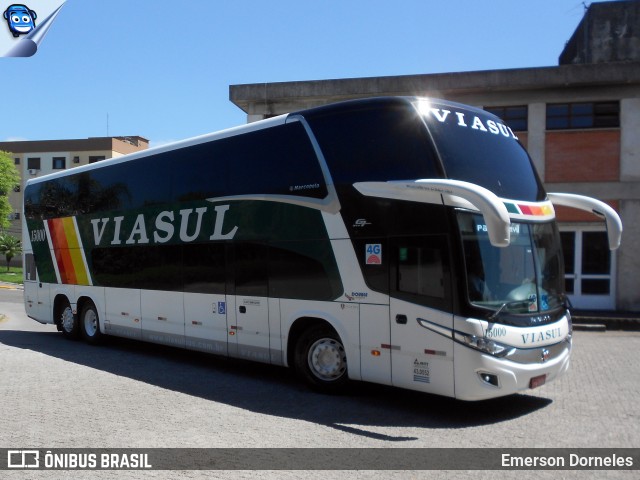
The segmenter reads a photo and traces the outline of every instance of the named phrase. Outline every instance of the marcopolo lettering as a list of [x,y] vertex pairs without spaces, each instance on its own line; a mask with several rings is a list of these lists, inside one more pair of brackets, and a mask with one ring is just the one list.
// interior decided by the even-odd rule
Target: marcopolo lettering
[[[212,224],[211,232],[204,232],[209,240],[228,240],[233,239],[238,229],[237,225],[224,233],[224,224],[225,214],[230,209],[230,205],[218,205],[211,209],[207,206],[195,208],[182,209],[177,211],[167,210],[159,213],[150,219],[148,214],[140,213],[136,215],[132,225],[128,230],[124,227],[128,219],[124,216],[91,219],[94,246],[100,246],[104,243],[112,245],[161,244],[176,240],[187,243],[197,240],[203,233],[203,223]],[[207,215],[214,215],[214,222],[205,222]]]

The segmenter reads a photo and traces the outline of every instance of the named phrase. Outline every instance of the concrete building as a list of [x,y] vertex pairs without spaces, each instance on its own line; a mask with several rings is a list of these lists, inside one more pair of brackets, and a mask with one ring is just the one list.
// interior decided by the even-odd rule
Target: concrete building
[[[84,139],[26,141],[0,142],[0,151],[10,152],[21,175],[21,186],[9,195],[9,200],[14,210],[11,220],[11,225],[5,232],[21,238],[22,229],[21,216],[24,185],[27,179],[107,159],[114,158],[148,148],[150,142],[143,137],[134,136],[130,137],[96,137]],[[15,262],[20,261],[16,257]]]
[[314,81],[236,85],[230,86],[230,100],[246,113],[249,122],[288,112],[338,101],[366,97],[396,95],[416,95],[448,99],[488,109],[501,116],[512,126],[529,152],[548,190],[589,195],[607,201],[619,212],[624,225],[623,244],[619,250],[610,253],[605,247],[604,225],[594,216],[557,208],[565,253],[566,287],[576,308],[630,311],[640,311],[640,260],[637,253],[640,249],[640,73],[640,2],[634,1],[592,3],[561,55],[558,66],[516,69]]

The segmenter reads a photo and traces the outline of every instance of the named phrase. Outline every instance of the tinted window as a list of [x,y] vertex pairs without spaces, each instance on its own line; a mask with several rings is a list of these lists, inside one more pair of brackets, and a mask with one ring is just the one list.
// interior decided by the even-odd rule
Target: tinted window
[[234,294],[233,286],[227,291],[227,277],[233,272],[235,280],[235,294],[249,296],[270,296],[283,298],[331,300],[342,295],[342,286],[338,270],[329,246],[319,241],[305,242],[287,242],[274,246],[256,243],[242,243],[236,244],[230,257],[231,263],[227,262],[227,243],[171,245],[155,245],[95,248],[90,253],[93,285],[123,288],[133,288],[215,294]]
[[240,195],[290,195],[322,199],[327,196],[326,184],[314,150],[303,126],[298,122],[292,123],[170,151],[119,163],[112,163],[102,168],[58,178],[32,187],[25,203],[30,217],[52,218],[114,210],[145,207],[170,203],[200,200],[209,198]]
[[245,296],[255,296],[264,297],[268,296],[268,274],[267,251],[267,246],[262,244],[242,243],[235,244],[235,260],[234,264],[235,278],[235,294]]
[[488,115],[481,111],[467,109],[461,106],[435,104],[424,116],[433,137],[448,178],[465,181],[485,187],[500,197],[530,201],[542,201],[546,196],[541,183],[530,159],[524,148],[514,137],[513,132],[496,117]]
[[308,120],[329,167],[334,182],[338,185],[350,185],[356,182],[398,180],[441,177],[435,156],[425,127],[411,105],[390,105],[385,108],[364,105],[357,108],[313,115],[309,116]]
[[322,258],[324,249],[317,249],[317,242],[289,242],[275,247],[271,247],[269,253],[269,295],[273,297],[315,300],[332,300],[341,294],[339,275],[335,266],[334,262],[328,262]]
[[37,280],[35,259],[33,254],[25,254],[25,258],[24,277],[25,281],[35,281]]
[[440,298],[444,298],[444,274],[442,254],[441,250],[437,248],[422,247],[416,246],[399,246],[397,252],[397,290],[400,292],[418,295],[425,295],[431,297]]
[[217,294],[225,294],[226,273],[226,266],[225,245],[222,243],[213,243],[209,244],[187,244],[183,246],[183,258],[184,262],[183,267],[184,290],[187,292]]
[[94,248],[91,252],[92,271],[94,285],[101,286],[124,288],[135,288],[157,290],[168,290],[178,291],[182,290],[182,274],[181,270],[182,256],[182,246],[168,245],[166,246],[143,246],[108,248]]
[[46,182],[28,186],[25,190],[25,213],[28,218],[50,218],[74,215],[77,211],[78,197],[78,191],[77,184],[71,177],[65,177]]
[[391,286],[393,296],[412,302],[447,311],[451,310],[450,276],[447,244],[445,236],[425,236],[423,237],[411,237],[395,239],[392,246],[391,257],[392,265]]
[[258,195],[262,194],[293,195],[316,198],[324,198],[327,194],[324,178],[311,143],[302,125],[298,121],[288,124],[248,133],[168,153],[180,168],[173,171],[173,197],[179,201],[194,200],[233,195]]
[[[78,210],[82,213],[91,213],[99,211],[133,208],[138,208],[170,202],[172,168],[169,163],[158,157],[153,156],[113,165],[107,167],[64,178],[78,185]],[[177,169],[178,165],[174,165],[172,169]]]
[[230,167],[228,181],[230,187],[237,195],[262,193],[288,195],[296,195],[315,198],[324,198],[327,194],[325,183],[317,158],[303,127],[298,121],[281,126],[235,137],[224,142],[225,154],[233,162]]

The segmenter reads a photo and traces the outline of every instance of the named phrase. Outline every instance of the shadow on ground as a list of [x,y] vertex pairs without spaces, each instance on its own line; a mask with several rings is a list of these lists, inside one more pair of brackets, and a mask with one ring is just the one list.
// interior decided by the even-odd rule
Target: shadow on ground
[[344,395],[332,396],[318,394],[307,389],[288,369],[249,362],[234,360],[178,349],[111,337],[104,345],[97,347],[65,339],[57,332],[37,332],[0,330],[0,343],[12,347],[31,350],[56,358],[167,389],[259,413],[311,422],[353,434],[381,440],[403,442],[417,439],[413,437],[391,436],[368,431],[369,427],[415,427],[431,429],[461,429],[508,421],[532,413],[549,405],[552,400],[522,394],[494,400],[478,402],[464,402],[442,397],[361,382],[355,382]]

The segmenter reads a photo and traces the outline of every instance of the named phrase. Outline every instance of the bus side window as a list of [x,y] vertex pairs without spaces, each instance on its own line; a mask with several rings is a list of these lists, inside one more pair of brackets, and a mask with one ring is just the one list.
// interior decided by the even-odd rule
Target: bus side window
[[235,286],[235,295],[245,296],[268,297],[268,264],[267,260],[268,250],[267,246],[263,244],[243,243],[237,243],[234,248]]
[[446,238],[442,236],[422,236],[396,240],[393,248],[391,292],[393,296],[412,302],[438,309],[450,311],[451,307],[451,293],[448,251],[446,247]]
[[295,241],[287,242],[281,242],[276,245],[270,245],[269,254],[269,296],[277,298],[285,298],[326,301],[338,297],[342,291],[338,272],[333,272],[333,264],[326,259],[325,251],[330,250],[330,245],[325,245],[323,249],[317,247],[321,241],[315,240],[304,242]]
[[33,253],[26,253],[25,256],[25,262],[24,275],[26,281],[37,281],[36,266],[35,259]]
[[224,243],[207,243],[203,244],[188,244],[183,246],[183,267],[184,291],[194,293],[221,294],[225,294],[227,273],[226,258],[226,251]]

